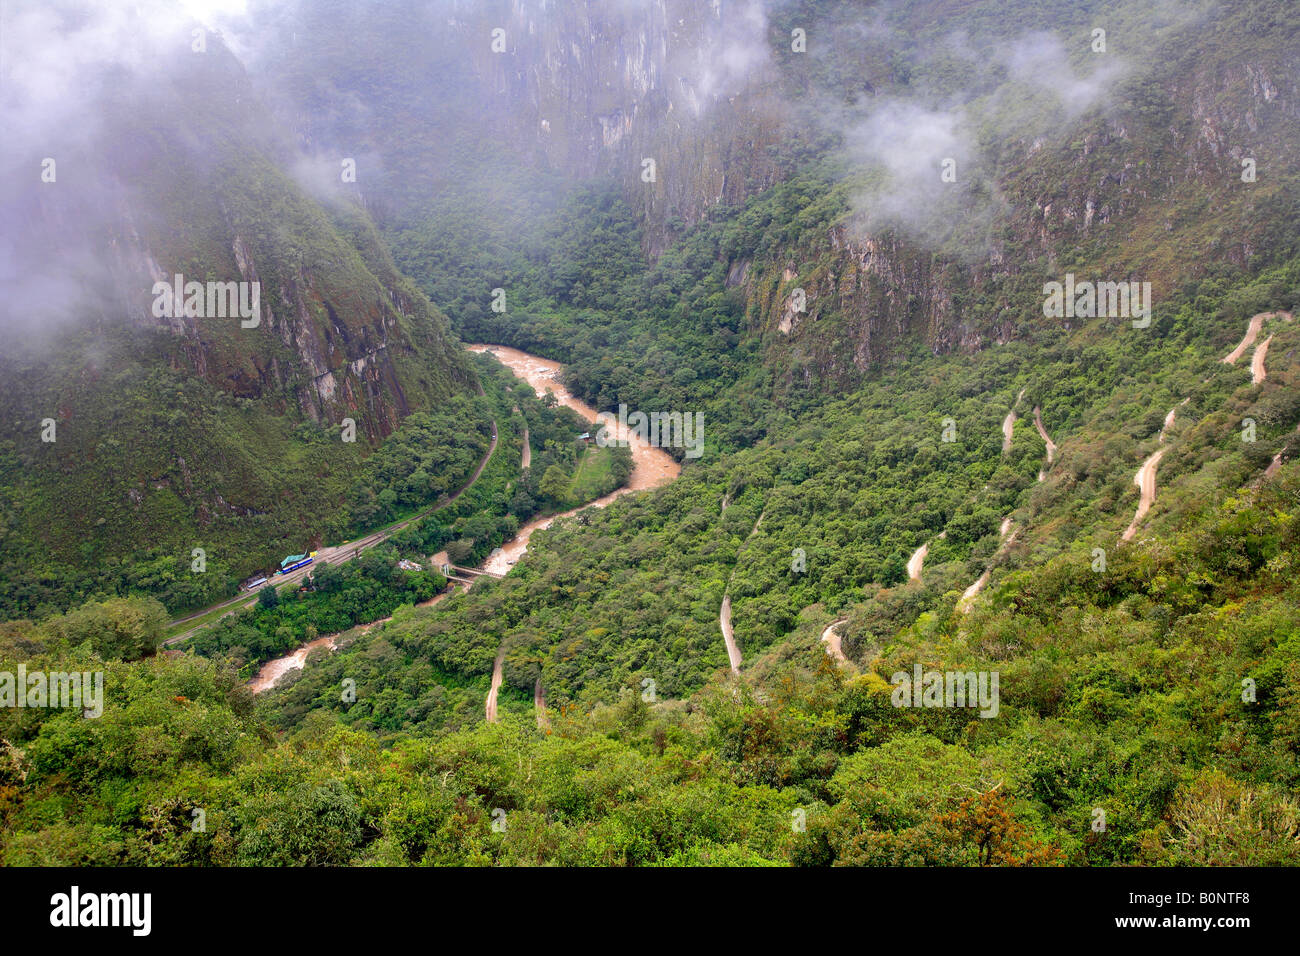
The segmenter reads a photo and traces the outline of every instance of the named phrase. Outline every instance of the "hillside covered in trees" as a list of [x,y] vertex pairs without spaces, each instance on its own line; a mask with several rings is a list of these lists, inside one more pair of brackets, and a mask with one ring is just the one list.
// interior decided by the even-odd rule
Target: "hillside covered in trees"
[[[174,94],[214,112],[256,155],[222,150],[198,179],[222,185],[192,223],[141,241],[191,268],[219,269],[246,235],[285,323],[243,340],[232,329],[110,327],[68,332],[87,352],[2,356],[15,370],[0,387],[0,672],[103,672],[102,716],[49,707],[0,707],[0,862],[6,865],[423,866],[1300,866],[1300,191],[1300,17],[1286,2],[736,0],[711,13],[688,3],[321,3],[306,9],[263,2],[230,26],[217,76]],[[465,342],[498,344],[565,365],[555,384],[592,408],[700,415],[701,454],[668,443],[669,480],[633,484],[635,454],[592,439],[598,427]],[[226,608],[242,577],[273,568],[282,555],[355,541],[357,550]],[[1148,308],[1109,312],[1094,298],[1053,314],[1050,288],[1129,283]],[[326,637],[271,687],[247,683],[266,663]],[[979,700],[919,690],[928,674],[978,680]],[[60,408],[55,449],[34,442],[45,406]],[[334,183],[335,155],[360,158],[358,183]],[[193,171],[157,160],[177,202]],[[190,573],[190,548],[208,547],[209,572]],[[339,439],[344,413],[360,426],[360,442]],[[227,100],[258,96],[247,116]]]

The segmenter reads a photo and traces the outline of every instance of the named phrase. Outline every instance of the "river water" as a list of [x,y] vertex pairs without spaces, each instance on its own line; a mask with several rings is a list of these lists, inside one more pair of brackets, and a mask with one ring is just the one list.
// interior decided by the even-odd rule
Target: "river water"
[[[481,569],[492,573],[505,574],[526,551],[533,532],[546,529],[558,518],[570,516],[588,507],[602,508],[624,494],[661,486],[675,479],[680,471],[680,465],[662,449],[651,446],[641,438],[609,419],[609,432],[613,437],[628,440],[633,460],[633,471],[626,485],[588,504],[559,515],[534,519],[522,526],[516,536],[491,554]],[[571,394],[558,380],[563,369],[562,364],[509,347],[475,344],[467,346],[470,351],[491,353],[517,376],[530,384],[539,396],[551,391],[559,403],[573,410],[586,420],[595,423],[597,411]]]
[[[589,507],[602,508],[624,494],[661,486],[675,479],[680,471],[680,465],[664,451],[651,445],[610,420],[609,434],[628,441],[633,459],[633,471],[626,485],[594,501],[565,513],[531,520],[521,527],[516,535],[488,557],[480,569],[494,574],[506,574],[527,550],[531,536],[535,531],[547,529],[557,519],[575,514]],[[586,420],[595,424],[597,411],[572,395],[559,381],[563,365],[510,347],[479,344],[467,345],[470,351],[491,353],[517,376],[533,387],[540,398],[550,390],[559,403],[573,410]],[[289,671],[303,668],[307,654],[315,646],[334,646],[335,636],[330,635],[301,646],[287,656],[267,662],[248,685],[254,694],[270,689]],[[425,604],[435,604],[444,597],[445,593]]]
[[305,660],[309,652],[316,647],[325,646],[331,649],[335,646],[335,635],[329,635],[309,642],[297,648],[287,656],[269,661],[263,665],[256,676],[246,684],[255,695],[271,688],[286,674],[293,670],[302,669],[305,665]]

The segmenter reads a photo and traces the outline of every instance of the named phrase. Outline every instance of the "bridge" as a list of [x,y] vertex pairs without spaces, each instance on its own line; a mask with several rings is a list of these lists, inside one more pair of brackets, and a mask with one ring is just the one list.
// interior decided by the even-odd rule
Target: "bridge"
[[502,579],[504,575],[479,569],[463,567],[450,564],[441,564],[439,570],[443,576],[451,580],[455,580],[468,585],[477,577],[486,576],[497,579]]

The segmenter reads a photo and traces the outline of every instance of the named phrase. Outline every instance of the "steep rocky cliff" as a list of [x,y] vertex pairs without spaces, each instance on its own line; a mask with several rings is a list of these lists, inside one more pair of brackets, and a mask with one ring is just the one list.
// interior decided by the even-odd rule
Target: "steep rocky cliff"
[[[1128,0],[997,4],[976,0],[919,5],[851,2],[630,0],[623,3],[447,0],[433,5],[313,5],[300,13],[315,49],[271,68],[300,104],[330,102],[330,110],[296,110],[307,122],[303,138],[324,152],[373,151],[377,174],[366,188],[387,222],[419,220],[419,209],[474,202],[491,243],[545,259],[544,237],[519,240],[531,222],[551,213],[550,199],[584,179],[613,179],[642,220],[645,252],[653,261],[673,238],[713,217],[729,217],[817,157],[834,157],[838,169],[804,205],[839,203],[835,216],[797,210],[767,234],[762,250],[743,248],[720,265],[747,296],[750,326],[770,339],[769,360],[813,365],[820,375],[857,377],[901,348],[974,349],[1009,340],[1041,324],[1041,284],[1069,270],[1151,282],[1156,297],[1219,268],[1255,269],[1261,247],[1276,255],[1292,220],[1295,178],[1285,158],[1297,147],[1296,42],[1273,3],[1150,5]],[[960,157],[954,189],[941,193],[941,163]],[[397,50],[379,45],[396,20],[408,25]],[[1254,31],[1270,38],[1249,48],[1231,40]],[[1094,50],[1097,26],[1110,27],[1108,43]],[[1245,159],[1255,160],[1256,180],[1242,182]],[[397,66],[375,68],[381,49]]]
[[[767,12],[760,0],[702,3],[685,0],[651,0],[622,4],[580,3],[555,5],[538,0],[513,0],[489,14],[480,7],[458,25],[477,72],[492,95],[491,107],[523,149],[540,153],[549,164],[577,177],[609,176],[622,183],[627,198],[644,212],[653,255],[667,233],[699,221],[713,206],[737,204],[781,178],[774,149],[786,134],[787,108],[778,88],[780,78],[769,45]],[[485,28],[498,22],[504,31],[500,52],[494,51]]]
[[[921,343],[934,351],[972,350],[1004,342],[1054,322],[1042,316],[1042,284],[1065,275],[1151,282],[1156,304],[1181,285],[1233,270],[1253,271],[1285,257],[1296,241],[1297,173],[1288,159],[1300,143],[1300,101],[1295,79],[1300,43],[1288,29],[1272,29],[1269,42],[1246,49],[1223,38],[1267,27],[1259,18],[1278,15],[1276,7],[1265,4],[1245,8],[1209,7],[1206,15],[1147,35],[1154,52],[1139,61],[1131,47],[1111,50],[1124,64],[1086,109],[1048,114],[1054,121],[1004,105],[1016,88],[998,76],[961,107],[934,115],[901,70],[890,83],[878,79],[871,95],[885,103],[916,98],[906,126],[883,127],[910,146],[931,144],[907,136],[937,115],[971,127],[977,155],[961,174],[977,187],[956,202],[934,199],[902,176],[898,193],[915,207],[894,218],[872,215],[898,198],[884,190],[865,187],[852,170],[861,155],[878,164],[892,159],[879,143],[861,147],[861,131],[882,132],[870,117],[881,108],[866,101],[836,114],[842,122],[845,177],[824,189],[841,197],[840,214],[820,218],[772,256],[727,265],[733,281],[748,292],[750,323],[769,340],[769,360],[790,370],[811,364],[820,376],[850,382],[896,351]],[[906,159],[937,184],[943,152],[919,150]],[[989,6],[976,2],[952,5],[954,19],[930,35],[961,29],[961,17]],[[942,43],[919,33],[908,48],[922,65]],[[960,225],[939,231],[921,215],[929,207]],[[903,29],[924,30],[904,16],[885,37],[894,43]],[[1059,61],[1061,71],[1084,69]]]
[[[187,568],[191,548],[207,548],[215,587],[347,524],[347,494],[364,457],[410,413],[477,390],[477,379],[443,315],[395,267],[358,190],[335,163],[329,181],[303,174],[297,145],[271,115],[239,61],[220,39],[154,3],[135,10],[70,5],[52,13],[21,7],[6,23],[4,58],[15,88],[2,104],[13,142],[0,167],[0,273],[7,287],[0,309],[0,577],[21,578],[28,593],[10,598],[28,608],[67,598],[67,580],[152,588]],[[182,297],[166,296],[180,276]],[[189,282],[201,290],[191,309]]]
[[782,178],[787,108],[770,50],[768,17],[761,0],[700,3],[684,0],[552,3],[545,0],[455,0],[346,3],[324,0],[284,12],[269,9],[257,32],[258,74],[306,149],[322,155],[368,156],[367,196],[386,218],[408,218],[449,191],[490,204],[504,217],[585,180],[613,178],[646,219],[647,252],[657,254],[668,237],[699,221],[711,208],[739,203]]
[[[319,200],[291,177],[292,157],[234,57],[214,38],[202,55],[185,49],[164,57],[148,77],[129,77],[121,94],[99,103],[99,127],[89,142],[41,144],[65,161],[63,175],[35,197],[26,189],[6,198],[13,268],[41,281],[32,290],[79,287],[74,308],[35,294],[6,301],[4,355],[25,354],[31,360],[76,349],[75,341],[88,329],[118,336],[144,335],[137,357],[162,346],[169,362],[235,397],[257,400],[273,412],[328,425],[352,416],[363,439],[377,440],[392,431],[407,413],[474,385],[467,363],[451,339],[445,319],[395,268],[357,196],[343,187]],[[155,283],[171,286],[178,274],[184,282],[242,283],[259,288],[259,309],[255,318],[187,313],[179,305],[159,307]]]

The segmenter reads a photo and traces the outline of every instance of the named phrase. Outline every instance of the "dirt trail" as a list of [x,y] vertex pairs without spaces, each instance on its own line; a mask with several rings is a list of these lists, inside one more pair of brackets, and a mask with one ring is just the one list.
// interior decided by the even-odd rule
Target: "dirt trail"
[[1040,407],[1035,407],[1033,413],[1036,428],[1046,447],[1046,452],[1047,462],[1049,465],[1054,462],[1057,450],[1057,446],[1047,432],[1042,420]]
[[849,663],[842,650],[842,640],[836,629],[847,622],[847,619],[840,619],[829,624],[822,633],[821,640],[826,646],[826,652],[839,663],[844,664]]
[[919,580],[920,578],[924,560],[928,553],[929,547],[929,542],[926,542],[917,549],[909,559],[907,563],[907,573],[910,580]]
[[505,649],[504,644],[499,650],[494,662],[490,688],[487,696],[485,709],[487,723],[496,722],[498,718],[497,707],[498,694],[503,678],[503,664]]
[[[1269,465],[1264,472],[1263,479],[1271,478],[1278,471],[1281,466],[1284,455],[1289,448],[1291,439],[1288,439],[1281,450],[1273,457]],[[1300,435],[1300,427],[1298,427],[1292,435]]]
[[1003,438],[1002,453],[1004,456],[1011,451],[1014,425],[1018,419],[1016,412],[1019,402],[1023,398],[1024,390],[1022,389],[1017,398],[1015,403],[1003,422],[1002,427]]
[[536,725],[539,730],[550,730],[550,723],[546,708],[545,694],[540,677],[535,681],[534,698],[534,705],[536,717]]
[[1172,427],[1175,422],[1177,408],[1187,403],[1189,399],[1185,399],[1180,404],[1169,411],[1164,420],[1161,430],[1158,435],[1158,441],[1163,442],[1168,431]]
[[525,425],[523,436],[523,445],[521,463],[521,469],[529,469],[531,460],[531,453],[529,431]]
[[[987,584],[991,576],[992,563],[990,563],[976,581],[964,591],[956,606],[957,610],[961,613],[968,613],[975,599]],[[999,535],[1002,542],[993,559],[995,561],[1012,542],[1015,537],[1015,533],[1008,537],[1013,519],[1009,516],[1004,518],[1000,526]]]
[[1052,465],[1055,459],[1057,451],[1057,446],[1052,440],[1046,430],[1041,417],[1041,408],[1036,406],[1033,411],[1035,426],[1046,447],[1046,467],[1039,470],[1037,481],[1044,482],[1046,475],[1046,468]]
[[986,568],[971,586],[964,591],[956,606],[958,611],[962,613],[968,613],[975,599],[987,584],[991,575],[991,568]]
[[[732,609],[729,591],[730,578],[720,608],[719,623],[728,655],[730,666],[733,673],[739,674],[742,657],[734,638],[734,633],[732,625]],[[761,512],[746,541],[753,537],[760,528],[765,512]],[[726,505],[724,501],[724,511]]]
[[[1160,461],[1168,448],[1159,448],[1145,460],[1133,479],[1140,492],[1140,501],[1135,515],[1121,537],[1121,541],[1130,541],[1136,533],[1138,526],[1149,511],[1154,501],[1156,486],[1156,473]],[[1177,408],[1187,403],[1188,399],[1184,400],[1168,412],[1158,437],[1158,441],[1163,442],[1169,428],[1174,424]]]
[[731,620],[732,612],[730,594],[724,594],[720,612],[720,627],[725,643],[731,670],[737,675],[740,671],[741,655],[735,642]]
[[[907,563],[907,572],[909,580],[916,581],[920,580],[924,562],[929,550],[930,542],[926,541],[912,554]],[[946,531],[940,533],[937,539],[946,539]]]
[[1160,448],[1147,459],[1134,477],[1134,482],[1140,489],[1140,502],[1134,517],[1122,536],[1121,540],[1127,541],[1132,539],[1140,523],[1149,511],[1154,500],[1156,472],[1160,460],[1168,449]]
[[1014,426],[1017,420],[1016,412],[1013,409],[1005,418],[1002,425],[1003,440],[1002,449],[1002,454],[1005,455],[1010,453],[1012,445],[1012,439]]
[[1277,313],[1258,313],[1249,320],[1247,330],[1241,342],[1226,356],[1221,361],[1225,364],[1234,364],[1255,341],[1261,330],[1264,320],[1271,317]]
[[1266,374],[1265,362],[1268,350],[1273,337],[1272,334],[1257,346],[1252,357],[1251,370],[1253,384],[1262,384],[1266,379]]

